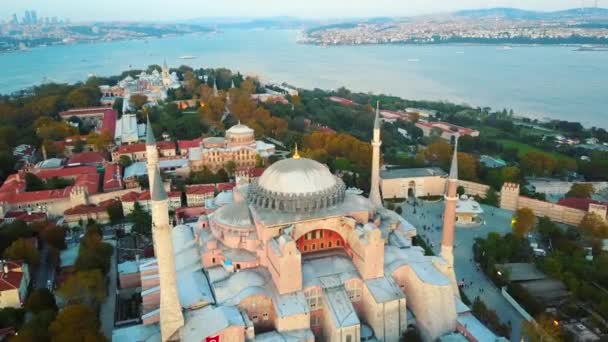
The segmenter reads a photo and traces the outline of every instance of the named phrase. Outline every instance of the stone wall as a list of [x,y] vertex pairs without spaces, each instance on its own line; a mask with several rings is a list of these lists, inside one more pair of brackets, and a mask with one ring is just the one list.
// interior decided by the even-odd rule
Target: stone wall
[[[505,183],[502,188],[500,196],[500,208],[514,211],[518,209],[525,208],[531,209],[537,217],[548,217],[553,221],[573,225],[578,225],[583,218],[587,213],[587,211],[563,206],[549,202],[538,200],[519,195],[519,184]],[[598,211],[598,207],[592,207],[594,212]]]
[[458,183],[458,187],[462,186],[465,190],[465,194],[475,196],[480,196],[481,198],[485,198],[487,193],[488,189],[490,189],[490,186],[483,184],[467,181],[459,180]]

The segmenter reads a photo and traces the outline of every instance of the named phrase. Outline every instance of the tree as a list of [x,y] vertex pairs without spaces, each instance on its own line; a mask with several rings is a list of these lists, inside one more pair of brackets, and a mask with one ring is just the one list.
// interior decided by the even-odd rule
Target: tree
[[538,176],[547,175],[551,175],[555,169],[556,165],[556,160],[551,156],[545,153],[536,151],[530,151],[524,155],[521,161],[521,165],[524,172],[528,175]]
[[594,213],[587,213],[583,218],[579,224],[579,229],[584,232],[587,232],[591,234],[596,237],[603,238],[608,237],[608,224],[598,215]]
[[574,183],[571,187],[571,189],[567,192],[565,196],[568,197],[581,198],[586,199],[590,199],[594,191],[593,185],[589,183]]
[[543,314],[539,318],[531,322],[525,320],[522,329],[522,334],[526,337],[529,342],[555,342],[562,341],[561,330],[558,321],[551,317]]
[[129,222],[133,223],[132,229],[136,232],[140,234],[149,236],[151,233],[152,220],[150,214],[145,211],[138,202],[135,202],[133,210],[126,217]]
[[236,164],[233,160],[229,160],[231,161],[226,162],[224,168],[228,174],[229,175],[234,175],[234,173],[236,170]]
[[512,226],[514,234],[520,238],[525,237],[529,231],[533,228],[536,220],[534,213],[530,208],[521,208],[516,211],[514,217]]
[[460,179],[471,181],[474,181],[478,180],[477,172],[478,166],[477,160],[471,155],[466,153],[458,152],[458,175]]
[[122,220],[124,218],[122,204],[120,201],[116,201],[116,202],[112,204],[107,208],[107,212],[109,216],[111,224],[116,224]]
[[441,139],[439,139],[434,142],[428,145],[426,149],[418,153],[417,158],[429,164],[436,165],[446,168],[449,166],[452,155],[452,147],[448,143]]
[[92,107],[98,105],[101,97],[101,93],[98,87],[94,86],[81,86],[71,91],[67,96],[67,102],[70,106],[75,107]]
[[28,192],[35,191],[44,190],[46,189],[46,185],[44,181],[40,178],[34,174],[29,172],[25,174],[26,191]]
[[105,279],[100,270],[90,270],[86,271],[79,271],[75,273],[68,278],[57,292],[67,303],[74,304],[99,304],[105,299],[106,295]]
[[12,243],[3,253],[3,258],[11,260],[24,260],[28,265],[33,266],[37,266],[40,261],[40,253],[27,239],[21,238]]
[[113,143],[113,139],[110,133],[106,131],[100,133],[92,132],[87,137],[87,143],[93,146],[98,151],[102,152],[108,150]]
[[464,187],[462,186],[458,186],[457,189],[457,194],[460,196],[464,195],[466,191]]
[[33,315],[31,319],[22,326],[17,335],[10,339],[11,342],[20,342],[43,341],[50,341],[49,327],[55,318],[56,316],[56,310],[47,309],[39,312]]
[[130,96],[129,103],[132,108],[137,111],[138,110],[142,109],[145,104],[149,101],[147,96],[142,94],[135,94]]
[[42,230],[40,234],[43,241],[53,247],[59,250],[63,250],[67,247],[65,241],[66,231],[66,227],[57,227],[54,226],[50,227],[46,227],[46,229]]
[[0,328],[15,327],[20,326],[23,321],[25,314],[25,310],[21,309],[11,308],[13,307],[9,307],[0,309]]
[[131,165],[133,162],[129,156],[125,155],[121,155],[118,163],[124,168],[125,168]]
[[69,305],[62,310],[51,324],[49,328],[52,337],[52,341],[76,341],[99,342],[107,340],[100,332],[100,324],[97,314],[94,309],[84,305]]
[[48,289],[44,288],[42,289],[36,289],[31,292],[27,298],[25,305],[25,308],[30,312],[34,313],[38,313],[42,311],[49,310],[57,311],[57,308],[54,296]]

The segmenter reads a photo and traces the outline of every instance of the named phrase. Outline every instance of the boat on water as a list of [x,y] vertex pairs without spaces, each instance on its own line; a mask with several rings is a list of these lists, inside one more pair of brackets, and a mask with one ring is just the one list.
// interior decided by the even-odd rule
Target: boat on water
[[499,49],[502,50],[511,50],[514,49],[510,46],[503,46]]
[[421,60],[416,58],[412,58],[407,60],[409,62],[418,62]]
[[183,56],[178,57],[181,59],[195,59],[196,57],[197,56],[189,55],[185,55]]
[[456,51],[456,54],[463,54],[466,52],[462,51]]

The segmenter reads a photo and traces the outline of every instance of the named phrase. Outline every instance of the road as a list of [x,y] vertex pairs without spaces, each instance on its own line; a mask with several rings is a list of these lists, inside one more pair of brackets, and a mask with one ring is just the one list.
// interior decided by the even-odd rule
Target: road
[[41,253],[40,252],[41,257],[40,262],[36,270],[34,281],[34,289],[40,289],[46,288],[49,281],[54,285],[55,271],[55,266],[49,259],[49,250],[48,245],[41,241],[43,247]]
[[[454,255],[456,276],[459,282],[463,278],[468,285],[472,280],[472,284],[463,291],[472,302],[478,295],[486,305],[497,313],[503,324],[512,324],[511,341],[521,341],[521,327],[523,318],[501,294],[500,290],[479,270],[473,260],[473,252],[472,248],[475,238],[484,237],[491,232],[496,232],[503,234],[511,231],[511,222],[512,212],[510,211],[482,205],[484,211],[483,218],[486,223],[475,227],[456,227]],[[432,244],[434,253],[439,255],[442,230],[436,228],[442,226],[442,220],[440,216],[445,208],[443,202],[433,203],[424,203],[419,201],[416,207],[406,203],[403,207],[403,216],[416,227],[419,235]],[[424,225],[432,227],[429,229],[423,229]]]

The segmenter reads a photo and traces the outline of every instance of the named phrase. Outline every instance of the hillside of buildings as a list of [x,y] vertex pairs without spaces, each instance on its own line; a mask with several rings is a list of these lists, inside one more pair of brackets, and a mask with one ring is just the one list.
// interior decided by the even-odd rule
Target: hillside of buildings
[[[608,228],[605,224],[608,182],[608,132],[600,128],[587,128],[575,122],[529,120],[508,109],[481,108],[442,102],[417,101],[384,95],[355,93],[343,88],[334,91],[299,89],[287,84],[269,83],[226,69],[169,68],[166,64],[128,71],[114,77],[95,77],[78,84],[44,84],[18,97],[3,96],[0,100],[0,185],[1,253],[12,261],[6,272],[14,278],[10,300],[12,323],[0,325],[43,340],[63,335],[79,314],[93,317],[84,330],[92,334],[111,331],[115,322],[106,323],[103,312],[117,312],[118,321],[140,320],[142,311],[151,314],[153,305],[136,296],[119,299],[116,309],[104,300],[114,285],[95,286],[113,274],[110,259],[115,257],[124,269],[140,268],[139,258],[153,257],[150,214],[154,200],[149,155],[155,155],[173,223],[195,223],[201,217],[234,203],[240,185],[253,183],[267,168],[293,154],[322,163],[345,184],[340,193],[365,194],[371,193],[372,147],[376,125],[382,131],[380,186],[384,200],[400,214],[410,201],[441,201],[451,165],[457,165],[460,195],[468,194],[456,219],[478,226],[484,218],[479,204],[511,211],[526,224],[514,230],[519,236],[509,252],[491,260],[476,256],[490,278],[500,263],[529,262],[535,260],[526,241],[529,232],[540,231],[537,247],[548,257],[535,262],[550,276],[564,281],[580,302],[598,302],[589,306],[605,320],[607,304],[603,296],[595,297],[589,287],[608,288],[604,275],[598,272],[607,257],[600,244],[608,235]],[[24,308],[40,325],[24,324],[22,303],[33,295],[48,297],[44,289],[58,292],[57,300],[46,300],[43,311],[32,304]],[[576,270],[591,244],[596,260],[585,268],[594,276]],[[580,237],[566,243],[566,233],[578,230]],[[504,321],[492,328],[498,334],[508,330]],[[493,316],[478,304],[476,316]],[[534,220],[546,216],[565,226]],[[491,249],[497,238],[486,245],[479,241],[476,248]],[[28,293],[30,276],[37,291]],[[87,288],[84,300],[78,296],[80,288]],[[549,248],[553,237],[560,244]],[[564,255],[571,255],[577,262],[569,262]],[[532,213],[519,211],[528,206]],[[452,158],[457,141],[458,153]]]

